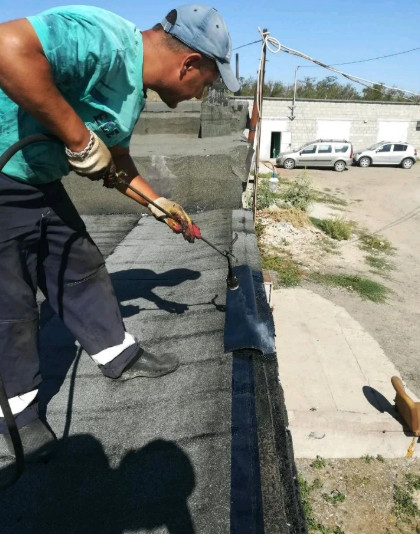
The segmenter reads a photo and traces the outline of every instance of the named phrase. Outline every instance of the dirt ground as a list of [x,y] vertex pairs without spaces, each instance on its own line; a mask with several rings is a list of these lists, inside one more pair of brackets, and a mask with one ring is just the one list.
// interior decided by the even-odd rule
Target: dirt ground
[[[295,228],[289,224],[281,222],[267,226],[262,237],[262,243],[274,245],[290,255],[304,270],[365,276],[386,286],[391,291],[385,303],[374,303],[346,290],[305,282],[308,288],[346,309],[376,340],[400,372],[405,383],[420,399],[420,305],[420,162],[410,170],[386,167],[374,167],[363,169],[352,167],[341,173],[320,169],[307,169],[312,188],[345,203],[341,205],[326,201],[312,205],[309,215],[319,218],[337,218],[355,222],[358,228],[390,242],[394,253],[387,258],[393,269],[384,271],[373,269],[366,261],[367,252],[361,250],[357,232],[349,240],[336,242],[333,248],[323,233],[314,227]],[[310,533],[331,534],[420,534],[420,517],[410,516],[410,501],[420,506],[420,460],[365,459],[295,460],[307,494],[307,517],[311,518],[308,524]],[[278,177],[291,180],[303,172],[300,168],[292,170],[276,169]]]

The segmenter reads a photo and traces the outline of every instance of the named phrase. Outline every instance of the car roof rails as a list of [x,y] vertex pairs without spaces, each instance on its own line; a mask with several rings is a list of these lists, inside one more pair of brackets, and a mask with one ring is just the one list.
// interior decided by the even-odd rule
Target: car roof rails
[[349,143],[350,141],[343,139],[318,139],[314,142],[334,142]]

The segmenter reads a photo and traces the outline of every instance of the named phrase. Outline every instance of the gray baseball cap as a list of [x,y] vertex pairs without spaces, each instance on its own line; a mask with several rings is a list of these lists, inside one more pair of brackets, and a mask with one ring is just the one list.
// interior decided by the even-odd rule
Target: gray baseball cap
[[239,90],[240,86],[230,66],[232,48],[231,39],[226,25],[223,19],[217,10],[209,6],[198,4],[190,4],[181,6],[171,11],[164,19],[161,24],[166,32],[172,35],[189,47],[216,61],[216,63],[221,76],[225,84],[230,91],[235,92]]

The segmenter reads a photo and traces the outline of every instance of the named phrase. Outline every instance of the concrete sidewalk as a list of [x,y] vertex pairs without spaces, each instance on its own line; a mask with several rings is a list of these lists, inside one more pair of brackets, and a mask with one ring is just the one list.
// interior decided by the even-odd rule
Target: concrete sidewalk
[[[413,436],[405,432],[394,406],[395,392],[391,383],[391,377],[400,374],[378,344],[346,310],[309,290],[301,288],[279,289],[273,292],[274,317],[276,332],[276,344],[280,381],[283,387],[296,458],[314,458],[318,455],[327,458],[356,458],[366,455],[394,458],[403,458],[410,454]],[[413,457],[420,457],[420,444],[414,447]],[[406,388],[407,392],[414,401],[419,400]]]

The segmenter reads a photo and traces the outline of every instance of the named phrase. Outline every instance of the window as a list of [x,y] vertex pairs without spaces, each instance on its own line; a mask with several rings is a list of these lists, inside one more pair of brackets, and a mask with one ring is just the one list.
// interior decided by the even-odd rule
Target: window
[[335,145],[335,153],[346,153],[348,149],[348,145]]
[[319,145],[318,146],[318,152],[319,154],[332,153],[332,147],[331,145],[321,144]]
[[407,145],[399,144],[394,144],[394,152],[403,152],[407,150]]
[[310,145],[306,147],[301,151],[301,154],[314,154],[316,151],[316,145]]
[[380,149],[379,147],[378,152],[390,152],[391,150],[391,146],[393,145],[389,144],[385,144],[387,145],[383,145]]

